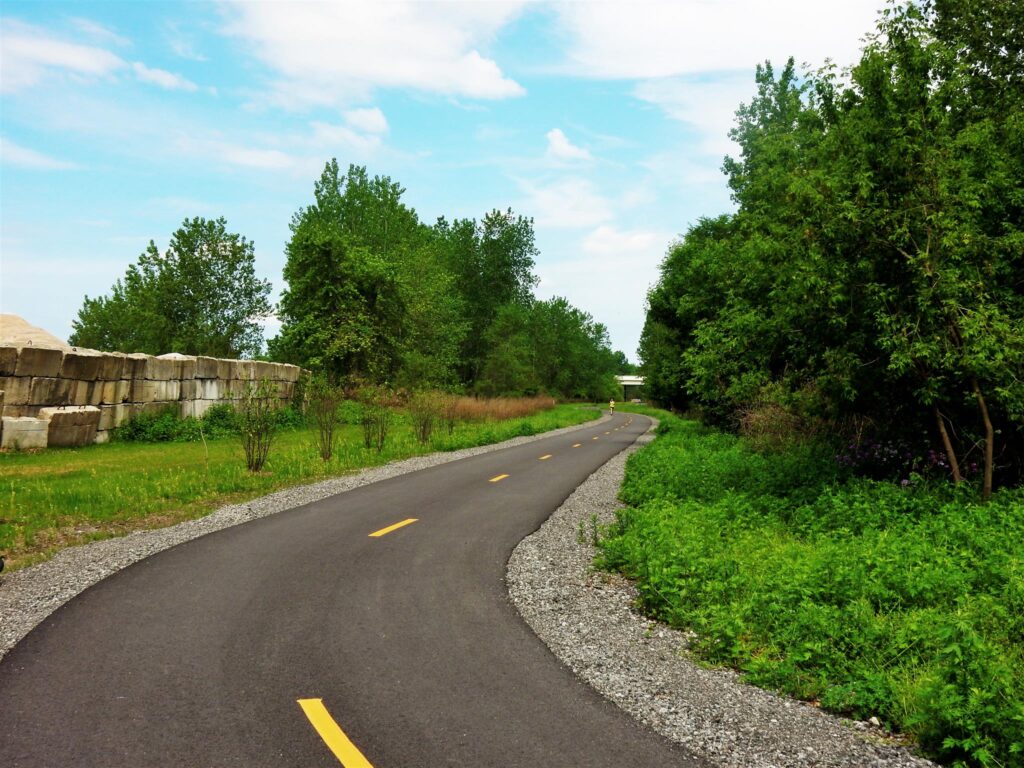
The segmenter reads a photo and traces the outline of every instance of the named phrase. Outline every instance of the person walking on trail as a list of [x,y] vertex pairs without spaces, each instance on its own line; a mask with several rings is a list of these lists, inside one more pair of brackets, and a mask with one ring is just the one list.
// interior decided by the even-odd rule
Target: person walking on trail
[[609,406],[610,414],[614,415],[615,403],[614,398],[609,401]]

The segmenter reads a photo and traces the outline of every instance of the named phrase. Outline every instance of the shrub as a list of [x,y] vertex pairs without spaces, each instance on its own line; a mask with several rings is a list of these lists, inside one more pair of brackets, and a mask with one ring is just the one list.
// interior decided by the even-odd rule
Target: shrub
[[734,666],[755,684],[821,703],[822,707],[863,719],[873,716],[916,737],[930,756],[963,766],[1017,765],[1024,739],[1024,490],[1002,490],[984,505],[971,488],[934,480],[908,485],[847,476],[823,449],[803,444],[780,453],[758,454],[743,440],[662,414],[659,439],[630,458],[621,497],[629,504],[601,540],[601,564],[636,579],[642,608],[650,614],[698,634],[692,650],[711,662]]
[[392,417],[388,404],[396,395],[382,387],[363,387],[359,394],[362,407],[361,423],[363,431],[364,446],[367,450],[374,449],[379,453],[383,451],[390,428]]
[[308,389],[308,411],[311,415],[316,427],[315,440],[319,455],[325,461],[329,461],[333,454],[335,439],[335,431],[339,421],[339,407],[344,398],[344,394],[341,388],[322,379],[315,379]]
[[417,441],[422,444],[429,444],[432,435],[435,422],[438,418],[441,411],[441,402],[437,394],[424,392],[412,396],[408,403],[408,411],[413,433]]
[[249,385],[239,403],[239,432],[245,453],[247,469],[251,472],[261,471],[267,459],[277,425],[275,413],[276,391],[272,383],[263,378],[258,385]]

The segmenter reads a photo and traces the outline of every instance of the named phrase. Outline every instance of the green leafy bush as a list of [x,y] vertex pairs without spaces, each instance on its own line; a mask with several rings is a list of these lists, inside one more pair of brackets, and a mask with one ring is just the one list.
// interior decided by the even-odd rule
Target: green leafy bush
[[873,716],[916,737],[928,755],[958,766],[1019,766],[1024,745],[1024,491],[1003,489],[984,505],[969,488],[922,481],[909,486],[845,476],[826,451],[805,447],[762,456],[741,440],[662,413],[659,439],[630,458],[621,495],[628,505],[601,541],[602,564],[637,579],[642,607],[652,615],[697,633],[693,651],[709,661],[738,668],[755,684],[819,703],[826,708],[863,719]]

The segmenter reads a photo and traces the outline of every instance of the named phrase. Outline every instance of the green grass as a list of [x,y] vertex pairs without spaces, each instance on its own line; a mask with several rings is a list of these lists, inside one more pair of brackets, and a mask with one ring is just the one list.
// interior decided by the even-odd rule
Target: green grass
[[906,487],[844,476],[828,451],[810,448],[760,455],[739,439],[660,412],[659,439],[630,458],[621,496],[628,505],[601,541],[603,565],[636,578],[645,612],[698,635],[692,652],[702,661],[739,668],[749,681],[861,719],[873,716],[915,738],[926,754],[948,764],[970,766],[1024,766],[1024,489],[999,491],[987,505],[978,502],[975,490],[921,481]]
[[596,412],[565,404],[526,418],[459,424],[451,436],[440,428],[428,446],[414,441],[406,415],[397,413],[384,451],[365,450],[360,426],[340,425],[335,454],[330,462],[323,462],[316,451],[312,428],[282,430],[277,436],[263,472],[253,475],[247,471],[240,441],[235,436],[202,442],[161,443],[118,442],[75,449],[51,449],[39,452],[0,452],[0,552],[6,554],[12,570],[36,562],[67,546],[198,517],[222,505],[262,495],[275,490],[434,451],[447,451],[492,443],[522,435],[530,435],[595,419]]

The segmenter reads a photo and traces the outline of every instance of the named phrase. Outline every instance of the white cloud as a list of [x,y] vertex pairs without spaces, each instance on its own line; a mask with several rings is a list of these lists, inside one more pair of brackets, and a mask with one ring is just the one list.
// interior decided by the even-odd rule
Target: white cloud
[[572,250],[584,256],[562,260],[545,259],[537,267],[540,279],[538,294],[543,297],[563,295],[574,305],[584,309],[609,328],[614,346],[634,357],[643,325],[646,294],[649,287],[647,279],[655,279],[670,237],[666,233],[648,230],[622,230],[606,224],[597,227],[583,237]]
[[592,3],[562,3],[557,6],[559,24],[570,40],[565,67],[576,74],[590,77],[639,79],[667,77],[702,72],[750,68],[768,58],[780,65],[790,56],[819,66],[828,56],[843,65],[855,62],[862,36],[873,29],[876,14],[884,5],[883,0],[781,0],[769,3],[758,0],[730,0],[718,3],[705,0],[676,0],[672,2]]
[[381,146],[381,139],[379,135],[373,134],[368,135],[352,129],[349,125],[338,125],[325,123],[318,121],[311,122],[312,134],[310,142],[311,147],[329,149],[336,152],[341,151],[347,152],[352,151],[364,156]]
[[733,127],[735,114],[741,102],[749,103],[756,92],[753,70],[721,73],[708,76],[694,76],[648,80],[637,84],[633,94],[639,99],[657,105],[670,117],[689,125],[701,135],[701,140],[698,148],[704,153],[720,157],[726,154],[737,152],[737,147],[728,137],[729,130]]
[[594,159],[590,152],[584,148],[578,147],[571,143],[562,130],[555,128],[546,134],[548,144],[546,154],[547,158],[556,162],[590,161]]
[[34,150],[22,147],[0,136],[0,164],[14,166],[32,170],[70,170],[80,168],[76,164],[47,156]]
[[269,170],[276,170],[287,169],[293,166],[294,160],[291,156],[282,151],[274,149],[260,149],[224,144],[222,155],[224,160],[230,164],[250,168]]
[[582,249],[585,253],[593,255],[627,257],[651,252],[652,248],[663,248],[665,237],[657,232],[639,230],[629,231],[622,231],[608,225],[601,225],[586,236],[582,242]]
[[583,178],[569,177],[541,184],[520,180],[519,185],[526,197],[516,209],[533,218],[539,226],[571,229],[592,227],[613,219],[613,210],[611,202],[597,191],[591,182]]
[[504,75],[496,62],[480,53],[497,32],[518,14],[522,2],[448,4],[403,2],[347,3],[256,3],[230,1],[223,4],[228,17],[224,32],[240,41],[277,75],[268,97],[271,102],[294,108],[350,102],[368,97],[377,87],[404,87],[437,94],[486,99],[500,99],[524,94],[522,86]]
[[87,35],[95,39],[105,41],[119,46],[126,47],[131,45],[131,41],[115,32],[109,28],[92,20],[80,17],[75,17],[69,20],[75,27]]
[[388,123],[382,111],[378,108],[362,108],[344,111],[343,116],[347,124],[354,129],[366,133],[379,134],[388,132]]
[[0,37],[4,43],[0,47],[0,70],[3,74],[0,86],[1,92],[15,92],[36,85],[49,73],[63,72],[80,77],[101,77],[113,74],[126,64],[121,58],[101,48],[68,42],[52,37],[40,28],[10,19],[3,19],[0,23]]
[[168,90],[182,90],[192,92],[198,90],[198,86],[180,75],[156,68],[150,68],[139,62],[133,62],[131,66],[137,77],[140,81],[158,86]]

